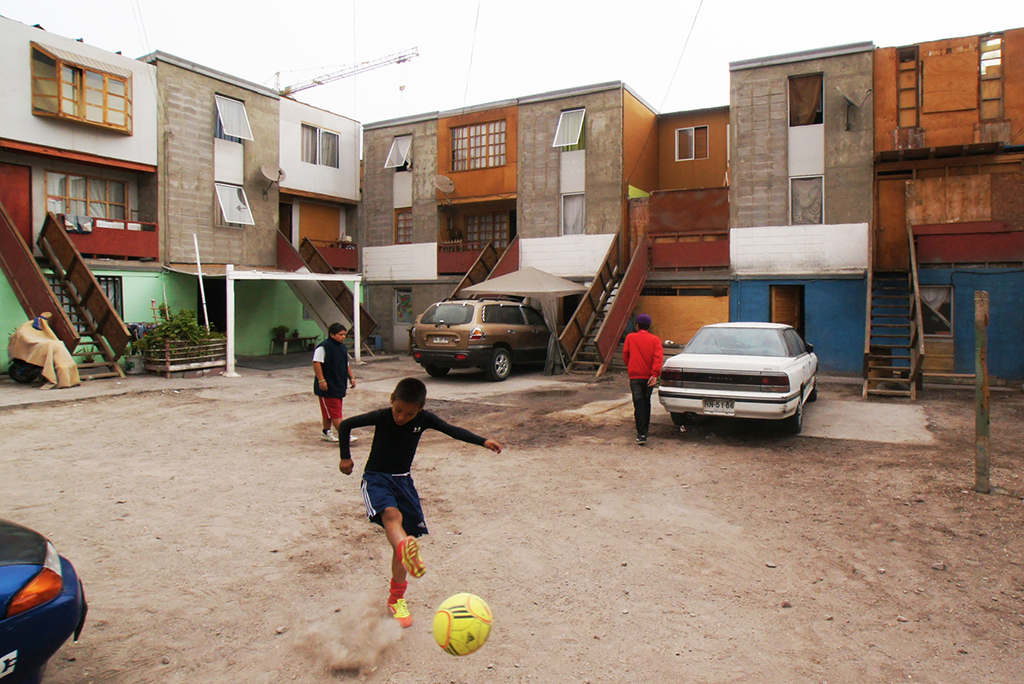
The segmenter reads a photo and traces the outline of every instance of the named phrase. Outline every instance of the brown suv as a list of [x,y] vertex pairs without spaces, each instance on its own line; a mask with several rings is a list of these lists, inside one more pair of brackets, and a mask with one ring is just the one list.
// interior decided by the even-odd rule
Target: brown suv
[[544,362],[551,333],[539,311],[516,301],[489,299],[444,301],[432,305],[421,315],[412,329],[411,353],[414,359],[433,377],[443,377],[452,368],[481,367],[491,381],[501,381],[507,378],[513,364]]

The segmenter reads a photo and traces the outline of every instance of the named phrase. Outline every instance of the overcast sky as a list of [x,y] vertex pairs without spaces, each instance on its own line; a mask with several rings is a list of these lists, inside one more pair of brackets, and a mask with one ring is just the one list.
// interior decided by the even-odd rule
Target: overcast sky
[[1024,0],[896,2],[889,0],[823,1],[803,4],[768,0],[637,0],[616,3],[551,0],[273,0],[0,0],[0,15],[133,57],[160,50],[259,84],[273,85],[278,71],[282,86],[415,47],[420,55],[408,63],[388,66],[301,92],[296,98],[366,123],[426,112],[442,111],[589,84],[622,80],[659,113],[728,104],[729,62],[829,46],[868,41],[883,47],[1024,27]]

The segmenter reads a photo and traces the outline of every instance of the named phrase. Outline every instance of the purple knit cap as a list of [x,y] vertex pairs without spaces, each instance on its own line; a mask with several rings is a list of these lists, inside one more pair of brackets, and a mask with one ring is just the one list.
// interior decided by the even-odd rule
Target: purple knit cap
[[636,324],[650,326],[652,323],[651,317],[646,314],[638,314],[635,320]]

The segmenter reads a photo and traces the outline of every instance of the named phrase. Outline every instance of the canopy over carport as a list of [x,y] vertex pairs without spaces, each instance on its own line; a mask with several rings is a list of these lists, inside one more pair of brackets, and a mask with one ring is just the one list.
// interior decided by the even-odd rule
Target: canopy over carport
[[561,353],[554,353],[559,347],[556,324],[556,300],[565,296],[585,293],[588,289],[579,284],[532,267],[527,267],[517,271],[464,288],[461,292],[468,295],[507,295],[528,297],[540,300],[543,315],[552,335],[549,341],[545,374],[552,374],[555,359],[561,360]]

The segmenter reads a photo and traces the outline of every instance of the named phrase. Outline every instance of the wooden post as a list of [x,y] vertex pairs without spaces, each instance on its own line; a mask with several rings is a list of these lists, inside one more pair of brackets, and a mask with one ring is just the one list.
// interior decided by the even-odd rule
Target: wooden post
[[984,291],[975,291],[975,355],[976,377],[976,477],[975,492],[986,493],[991,492],[990,481],[990,402],[989,381],[987,365],[987,326],[989,322],[989,293]]

